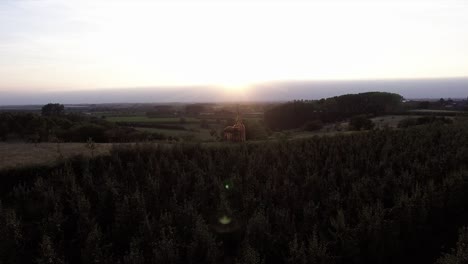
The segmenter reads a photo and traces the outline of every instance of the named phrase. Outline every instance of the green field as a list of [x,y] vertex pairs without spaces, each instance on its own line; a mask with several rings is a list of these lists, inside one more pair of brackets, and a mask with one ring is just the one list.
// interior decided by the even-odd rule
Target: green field
[[133,127],[137,130],[152,133],[158,133],[162,134],[166,136],[169,136],[181,138],[185,140],[192,141],[210,141],[215,139],[210,135],[210,130],[208,129],[186,130],[187,131],[170,129],[151,128],[137,127]]
[[[111,122],[135,122],[148,123],[169,124],[183,124],[180,122],[182,118],[176,117],[159,117],[155,118],[144,116],[111,116],[113,117],[108,117],[105,119]],[[193,118],[184,118],[186,123],[199,123],[200,121],[199,119]]]
[[[210,135],[211,128],[219,131],[224,125],[216,123],[213,119],[206,118],[209,124],[209,128],[201,128],[200,125],[201,119],[190,117],[184,117],[185,122],[181,124],[181,117],[149,117],[142,115],[137,116],[110,116],[106,119],[111,122],[135,123],[133,127],[138,130],[153,133],[159,133],[169,137],[176,137],[186,141],[211,141],[216,139]],[[160,128],[142,127],[146,124],[174,125],[186,128],[185,130],[166,128]],[[138,123],[142,124],[140,127]]]

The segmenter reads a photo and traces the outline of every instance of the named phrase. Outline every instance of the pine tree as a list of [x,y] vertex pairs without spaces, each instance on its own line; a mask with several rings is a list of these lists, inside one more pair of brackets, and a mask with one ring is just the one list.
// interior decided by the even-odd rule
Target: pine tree
[[57,254],[55,250],[54,245],[49,236],[45,234],[44,234],[42,238],[42,240],[39,246],[39,256],[37,260],[37,264],[58,264],[63,263],[63,261]]
[[95,223],[91,230],[88,234],[85,243],[84,247],[81,252],[82,260],[83,263],[105,263],[106,261],[104,255],[102,251],[102,247],[103,239],[102,234]]

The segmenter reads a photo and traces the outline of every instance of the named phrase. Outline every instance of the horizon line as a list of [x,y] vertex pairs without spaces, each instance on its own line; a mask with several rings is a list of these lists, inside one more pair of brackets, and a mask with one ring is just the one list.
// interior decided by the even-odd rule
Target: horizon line
[[[265,81],[253,82],[242,86],[253,88],[264,85],[288,83],[322,82],[365,82],[388,81],[411,81],[434,80],[463,79],[468,79],[468,75],[463,76],[454,76],[444,77],[440,76],[434,77],[416,77],[382,78],[356,79],[351,78],[347,79],[282,79]],[[38,93],[74,92],[81,92],[101,90],[103,91],[110,90],[144,89],[161,88],[194,88],[198,87],[209,88],[221,88],[225,86],[221,84],[190,84],[160,85],[131,86],[111,87],[78,88],[71,88],[68,90],[46,90]],[[36,88],[28,87],[30,88],[22,87],[19,89],[38,89]],[[14,88],[6,88],[9,89],[18,89],[18,87]],[[2,91],[4,89],[0,89],[3,93],[9,91]]]

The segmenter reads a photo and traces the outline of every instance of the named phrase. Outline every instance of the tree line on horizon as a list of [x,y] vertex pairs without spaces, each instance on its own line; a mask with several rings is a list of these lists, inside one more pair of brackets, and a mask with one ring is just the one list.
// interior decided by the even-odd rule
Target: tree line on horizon
[[6,141],[11,137],[25,141],[34,143],[41,142],[86,142],[90,139],[96,142],[104,143],[111,142],[136,142],[166,139],[167,137],[160,133],[151,133],[139,131],[130,127],[120,127],[115,124],[100,118],[92,117],[77,113],[65,113],[63,104],[48,104],[42,107],[41,115],[33,113],[20,113],[0,112],[0,141]]
[[395,112],[402,110],[402,105],[403,97],[397,94],[382,92],[368,92],[357,94],[349,94],[318,100],[297,100],[277,106],[265,111],[265,122],[268,127],[274,130],[293,129],[303,126],[309,122],[329,123],[338,122],[356,116],[360,116],[364,117],[369,116],[382,115]]

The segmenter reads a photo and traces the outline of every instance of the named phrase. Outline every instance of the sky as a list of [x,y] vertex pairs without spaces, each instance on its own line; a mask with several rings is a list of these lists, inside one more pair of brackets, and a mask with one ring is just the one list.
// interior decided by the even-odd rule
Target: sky
[[452,0],[345,0],[323,0],[309,1],[291,0],[185,1],[181,0],[153,1],[133,0],[129,1],[107,0],[0,0],[0,103],[23,95],[45,97],[49,94],[96,92],[153,88],[159,93],[176,96],[181,90],[176,87],[190,87],[206,92],[213,88],[223,96],[244,96],[266,83],[321,81],[414,79],[460,77],[468,77],[468,2]]

